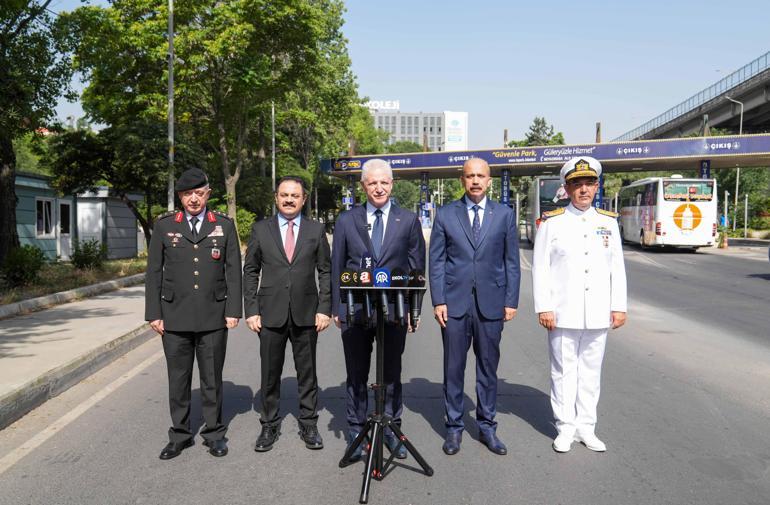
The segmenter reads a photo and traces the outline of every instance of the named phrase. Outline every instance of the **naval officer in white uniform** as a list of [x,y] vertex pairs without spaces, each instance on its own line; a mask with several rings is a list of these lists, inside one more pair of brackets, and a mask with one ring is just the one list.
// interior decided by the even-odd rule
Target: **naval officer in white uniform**
[[615,213],[592,207],[602,169],[596,158],[580,157],[569,160],[561,169],[561,179],[571,201],[567,207],[545,213],[535,240],[532,272],[535,309],[539,317],[539,323],[548,330],[551,373],[551,403],[558,433],[552,448],[558,452],[569,452],[573,441],[579,441],[593,451],[606,451],[606,446],[595,434],[601,370],[608,329],[621,327],[626,322],[626,280],[621,241]]

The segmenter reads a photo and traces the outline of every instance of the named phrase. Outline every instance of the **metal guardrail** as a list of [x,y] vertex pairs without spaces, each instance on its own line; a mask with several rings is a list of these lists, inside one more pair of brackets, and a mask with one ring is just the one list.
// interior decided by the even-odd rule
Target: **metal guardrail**
[[613,141],[624,141],[636,139],[656,128],[692,110],[757,75],[770,67],[770,51],[742,67],[714,84],[640,126],[618,137]]

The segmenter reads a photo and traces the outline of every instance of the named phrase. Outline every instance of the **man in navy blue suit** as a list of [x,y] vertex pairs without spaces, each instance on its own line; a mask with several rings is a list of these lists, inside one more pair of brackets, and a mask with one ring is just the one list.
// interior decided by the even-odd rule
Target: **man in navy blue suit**
[[491,183],[490,167],[483,159],[473,158],[464,163],[461,179],[465,189],[464,197],[439,209],[434,222],[430,240],[429,267],[430,288],[435,317],[442,329],[444,352],[444,384],[447,433],[443,449],[446,454],[453,455],[459,451],[464,427],[464,376],[468,349],[472,344],[476,359],[477,420],[481,441],[494,453],[504,455],[508,450],[496,435],[497,370],[500,354],[500,343],[503,324],[515,317],[518,305],[520,276],[518,237],[515,214],[509,207],[489,200],[485,194]]
[[[393,183],[392,171],[388,162],[381,159],[371,159],[362,166],[361,185],[367,196],[366,204],[341,213],[335,224],[332,248],[332,310],[336,326],[341,327],[347,374],[347,420],[349,425],[348,442],[352,442],[361,431],[367,419],[368,401],[367,385],[375,330],[374,325],[363,327],[361,305],[357,304],[355,321],[348,321],[346,306],[341,300],[340,275],[344,270],[360,270],[363,256],[373,257],[373,268],[386,267],[391,270],[400,269],[406,272],[425,269],[425,243],[421,228],[416,214],[400,208],[389,200]],[[407,328],[390,322],[385,323],[384,380],[387,385],[385,412],[399,424],[402,411],[401,356],[404,350]],[[384,440],[392,452],[398,444],[395,435],[387,429]],[[400,459],[406,458],[406,449],[402,444],[395,454]],[[355,460],[361,457],[360,445],[359,450],[352,456]]]

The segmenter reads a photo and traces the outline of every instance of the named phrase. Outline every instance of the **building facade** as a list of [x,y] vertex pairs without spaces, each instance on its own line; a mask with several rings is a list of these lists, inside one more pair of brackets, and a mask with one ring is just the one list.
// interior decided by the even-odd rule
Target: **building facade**
[[419,112],[413,113],[399,111],[399,101],[393,101],[369,101],[367,105],[374,118],[375,127],[390,134],[388,141],[389,145],[399,141],[410,141],[422,145],[426,143],[429,151],[451,151],[468,149],[468,113],[453,111],[433,112]]
[[[50,178],[38,174],[16,173],[16,192],[18,201],[16,209],[17,230],[21,245],[29,244],[40,248],[48,259],[69,260],[76,239],[83,242],[95,239],[106,246],[108,259],[136,257],[139,250],[137,242],[137,221],[130,209],[122,200],[110,194],[107,188],[98,188],[96,192],[85,193],[78,195],[60,195],[50,184]],[[136,203],[144,199],[138,194],[131,194],[128,198]]]

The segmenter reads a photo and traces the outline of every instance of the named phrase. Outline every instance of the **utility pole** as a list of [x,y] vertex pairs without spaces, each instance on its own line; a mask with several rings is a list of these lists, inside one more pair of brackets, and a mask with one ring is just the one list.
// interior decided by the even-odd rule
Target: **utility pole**
[[[733,232],[736,228],[737,214],[737,206],[739,189],[740,171],[739,165],[736,169],[736,184],[734,197],[735,199],[734,206]],[[740,105],[739,134],[742,135],[743,116],[744,106],[743,102],[734,99],[728,96],[724,97],[731,102]]]
[[167,211],[174,211],[174,184],[175,180],[174,159],[174,73],[173,63],[175,57],[173,44],[174,38],[173,0],[168,0],[168,105],[168,165]]
[[[271,101],[271,132],[272,136],[271,143],[271,167],[272,187],[275,192],[276,174],[276,163],[275,140],[275,112],[274,101]],[[276,210],[275,203],[273,203],[273,215],[276,215]]]

